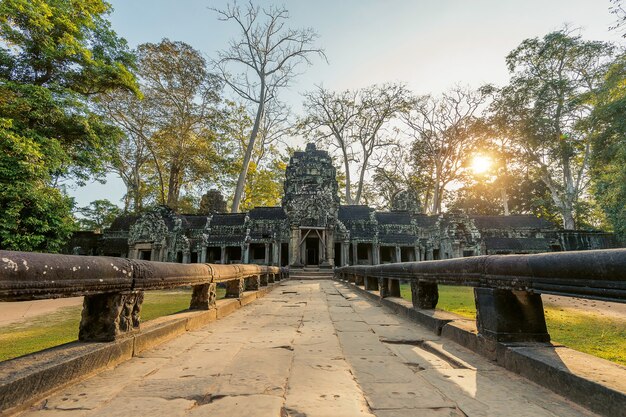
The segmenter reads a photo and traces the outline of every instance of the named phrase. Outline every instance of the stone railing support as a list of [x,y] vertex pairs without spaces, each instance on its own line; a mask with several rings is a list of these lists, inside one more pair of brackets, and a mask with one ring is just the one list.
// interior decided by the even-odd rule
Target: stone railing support
[[196,285],[192,287],[192,296],[190,304],[190,309],[195,310],[207,310],[215,308],[216,304],[216,283],[205,283],[207,284]]
[[86,342],[106,342],[113,341],[120,336],[139,330],[140,326],[140,313],[144,295],[143,291],[133,291],[124,293],[109,293],[89,295],[84,297],[83,307],[79,330],[79,340]]
[[241,298],[242,295],[245,289],[245,280],[242,278],[236,279],[227,281],[226,288],[226,293],[225,298]]
[[411,281],[411,286],[412,302],[415,309],[434,309],[437,304],[439,296],[437,283],[427,282],[419,280],[417,281]]

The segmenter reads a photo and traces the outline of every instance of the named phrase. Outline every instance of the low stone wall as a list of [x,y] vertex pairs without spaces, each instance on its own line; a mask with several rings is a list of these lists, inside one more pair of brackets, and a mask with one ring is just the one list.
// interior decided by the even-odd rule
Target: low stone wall
[[202,327],[229,314],[263,296],[277,286],[270,283],[270,286],[260,288],[254,291],[245,291],[237,298],[217,300],[214,308],[202,311],[187,311],[142,323],[141,332],[131,333],[112,342],[96,343],[73,342],[0,363],[0,415],[9,415],[25,409],[37,401],[67,386],[94,375],[106,369],[111,368],[147,350],[155,347],[179,335]]

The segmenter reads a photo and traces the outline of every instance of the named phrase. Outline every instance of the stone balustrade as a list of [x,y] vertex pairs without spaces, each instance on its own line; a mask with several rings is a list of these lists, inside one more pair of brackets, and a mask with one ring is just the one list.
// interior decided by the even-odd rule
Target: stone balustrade
[[438,284],[460,285],[473,287],[477,312],[476,325],[479,334],[487,339],[499,342],[546,342],[550,340],[545,320],[541,294],[547,294],[626,303],[626,249],[613,249],[539,254],[533,255],[492,255],[434,261],[410,262],[368,266],[347,266],[335,269],[335,278],[353,283],[370,291],[378,291],[380,298],[400,297],[400,281],[410,281],[413,302],[414,309],[435,309],[438,301]]
[[145,261],[110,257],[82,256],[5,251],[0,251],[0,301],[19,301],[65,297],[84,296],[83,309],[79,332],[79,341],[112,341],[126,334],[139,331],[141,307],[145,291],[189,286],[193,289],[189,309],[204,310],[215,308],[217,283],[226,283],[226,298],[240,298],[245,290],[255,290],[286,277],[287,270],[271,266],[247,265],[185,264]]

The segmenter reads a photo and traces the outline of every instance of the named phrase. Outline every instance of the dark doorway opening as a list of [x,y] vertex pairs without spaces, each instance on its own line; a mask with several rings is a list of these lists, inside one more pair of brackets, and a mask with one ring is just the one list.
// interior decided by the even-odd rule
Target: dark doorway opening
[[315,237],[307,237],[305,241],[305,245],[306,253],[305,255],[306,265],[319,265],[319,238]]
[[280,255],[281,253],[280,265],[283,266],[287,266],[289,263],[289,245],[286,243],[281,243],[281,250]]
[[335,243],[334,252],[334,265],[337,266],[343,266],[342,251],[342,244],[340,243]]

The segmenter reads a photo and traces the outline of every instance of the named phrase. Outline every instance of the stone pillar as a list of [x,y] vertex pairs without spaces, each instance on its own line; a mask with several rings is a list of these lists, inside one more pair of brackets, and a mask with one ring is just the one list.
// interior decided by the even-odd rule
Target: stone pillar
[[270,243],[265,243],[264,254],[264,265],[269,265],[269,253]]
[[378,287],[379,293],[381,298],[385,298],[389,296],[389,279],[387,278],[378,278]]
[[227,281],[226,290],[226,298],[240,298],[244,291],[245,285],[243,277],[242,279],[238,279]]
[[335,258],[334,249],[334,234],[332,230],[326,230],[325,233],[326,255],[326,259],[324,260],[332,266],[336,265],[335,264],[334,256]]
[[416,261],[420,261],[422,260],[421,256],[421,252],[419,247],[414,247],[414,260]]
[[341,266],[345,266],[349,265],[349,242],[342,242],[341,246],[342,254],[341,258],[342,262]]
[[300,255],[300,231],[298,227],[292,226],[291,230],[290,249],[289,259],[290,258],[289,264],[296,266],[301,266]]
[[401,249],[400,247],[396,245],[395,248],[395,252],[396,262],[402,262],[401,255]]
[[518,291],[484,288],[475,288],[474,292],[477,311],[476,321],[478,332],[486,338],[500,342],[549,342],[550,338],[547,330],[541,296],[537,294],[532,294],[525,291]]
[[89,295],[84,297],[83,309],[79,329],[79,340],[87,342],[110,342],[125,334],[138,330],[140,327],[140,313],[144,295],[143,291],[133,291],[122,293],[110,293]]
[[249,253],[250,249],[250,245],[249,243],[245,243],[245,244],[242,248],[242,263],[247,264],[249,263],[250,254]]
[[190,263],[190,252],[184,251],[183,254],[182,264],[186,264]]
[[190,309],[201,310],[208,310],[216,307],[216,283],[207,283],[193,286],[193,291],[191,300],[190,305]]
[[245,290],[248,291],[254,291],[259,290],[259,289],[261,285],[261,277],[257,275],[258,276],[255,276],[249,277],[245,279]]
[[207,247],[205,246],[203,246],[201,252],[200,263],[206,263],[207,257]]
[[358,242],[357,244],[356,242],[352,244],[353,260],[353,265],[358,265],[358,256],[357,258],[358,252]]
[[376,265],[380,264],[380,244],[373,244],[373,264]]
[[429,282],[412,280],[411,283],[412,301],[414,308],[421,309],[433,309],[436,307],[438,300],[438,288],[437,283],[431,283]]
[[272,245],[273,245],[272,256],[272,265],[277,266],[280,264],[280,256],[281,246],[280,242],[273,242]]
[[227,263],[226,262],[226,247],[225,245],[221,245],[220,259],[220,263],[223,264]]

